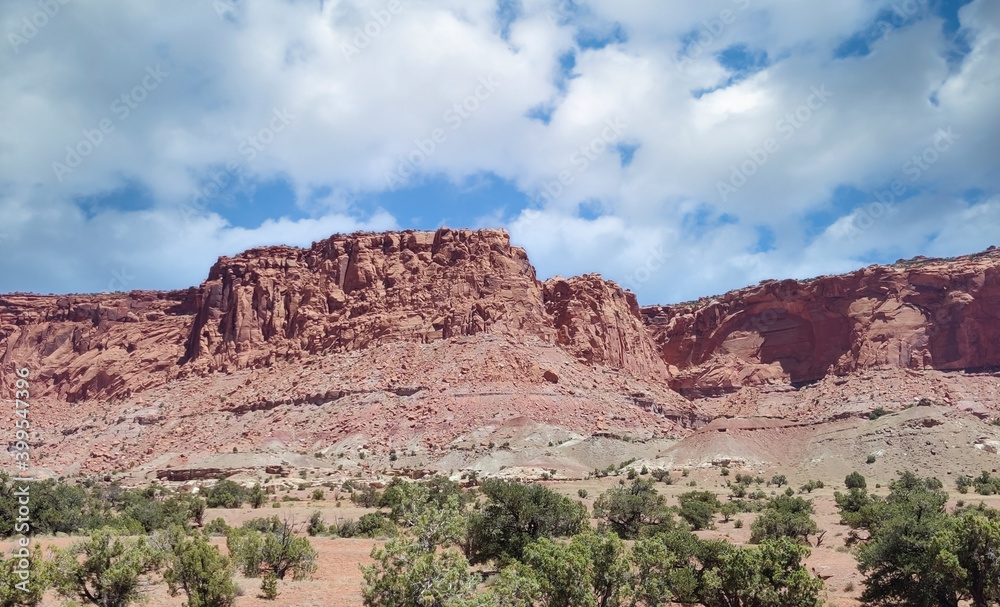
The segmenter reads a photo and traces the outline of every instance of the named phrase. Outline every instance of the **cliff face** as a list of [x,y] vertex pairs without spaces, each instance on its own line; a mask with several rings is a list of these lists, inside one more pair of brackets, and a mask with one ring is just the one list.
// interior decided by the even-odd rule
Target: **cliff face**
[[601,365],[693,397],[731,392],[745,386],[806,382],[872,368],[967,370],[1000,366],[1000,252],[995,250],[950,260],[916,259],[886,267],[874,266],[849,274],[804,281],[771,281],[692,304],[639,308],[633,295],[595,275],[539,282],[524,250],[511,246],[507,233],[498,230],[464,231],[445,230],[335,236],[304,249],[280,246],[256,249],[216,262],[202,286],[184,291],[74,296],[0,296],[0,372],[7,375],[16,363],[34,370],[33,393],[75,401],[127,396],[174,379],[252,368],[401,342],[421,344],[488,333],[513,342],[557,346],[584,365]]
[[692,304],[643,308],[642,316],[672,373],[671,387],[689,396],[719,394],[750,385],[811,382],[829,374],[842,375],[868,368],[968,370],[1000,366],[1000,252],[992,248],[984,253],[948,260],[915,259],[886,267],[876,265],[850,274],[804,281],[772,281]]
[[665,378],[665,367],[643,325],[633,296],[595,276],[541,284],[522,249],[510,246],[508,234],[500,230],[462,231],[443,229],[433,232],[404,232],[335,236],[305,249],[281,247],[258,248],[217,262],[200,288],[174,293],[134,292],[129,294],[57,297],[23,295],[0,297],[0,352],[6,373],[13,364],[29,365],[36,374],[36,392],[72,401],[128,395],[172,379],[270,365],[280,360],[299,360],[325,353],[346,352],[394,342],[422,343],[489,332],[516,342],[533,340],[559,345],[587,363],[621,369],[637,377]]
[[545,318],[541,286],[523,250],[510,246],[507,235],[499,231],[472,232],[440,230],[436,233],[417,232],[337,236],[305,249],[277,247],[249,251],[233,259],[221,258],[197,293],[197,313],[185,354],[190,364],[211,369],[254,366],[274,358],[350,350],[393,341],[428,341],[487,332],[514,336],[528,334],[551,340],[553,331]]
[[6,379],[14,366],[31,369],[31,392],[33,396],[49,396],[70,402],[126,394],[160,384],[177,375],[177,361],[184,353],[184,342],[193,316],[194,290],[177,292],[134,292],[127,294],[64,296],[0,295],[0,378],[8,385]]

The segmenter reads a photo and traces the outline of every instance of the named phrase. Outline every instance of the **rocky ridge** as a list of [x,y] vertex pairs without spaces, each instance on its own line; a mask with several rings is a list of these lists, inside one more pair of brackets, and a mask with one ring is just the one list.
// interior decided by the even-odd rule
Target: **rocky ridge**
[[844,376],[869,369],[956,370],[986,370],[1000,366],[1000,251],[993,248],[983,253],[946,260],[918,258],[886,266],[871,266],[846,275],[822,277],[806,281],[768,281],[718,297],[672,306],[653,306],[642,309],[642,316],[671,372],[670,387],[692,398],[735,392],[745,386],[775,384],[798,385],[819,380],[829,375]]
[[[631,452],[634,441],[671,441],[669,437],[700,436],[728,418],[782,418],[791,427],[865,418],[876,406],[898,411],[925,399],[989,420],[997,416],[997,368],[1000,362],[1000,253],[995,250],[948,260],[915,259],[807,281],[775,281],[682,305],[639,307],[634,295],[595,275],[539,281],[524,251],[511,245],[505,231],[446,230],[337,235],[306,248],[266,247],[218,260],[201,286],[179,291],[57,296],[0,295],[0,381],[8,391],[15,366],[32,369],[33,447],[52,474],[131,469],[143,474],[199,477],[219,470],[218,453],[271,454],[269,461],[369,473],[392,466],[397,452],[401,466],[469,469],[492,474],[539,474],[557,469],[586,473],[577,458],[583,452],[602,467]],[[771,421],[754,419],[746,428],[770,427]],[[307,458],[309,452],[336,459]]]

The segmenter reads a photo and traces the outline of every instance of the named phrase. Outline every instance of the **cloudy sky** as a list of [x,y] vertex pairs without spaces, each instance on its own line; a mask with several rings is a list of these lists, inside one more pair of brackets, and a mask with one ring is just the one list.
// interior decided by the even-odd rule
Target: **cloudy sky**
[[990,0],[454,0],[2,0],[0,18],[0,290],[53,293],[182,288],[202,282],[216,257],[267,244],[307,245],[339,231],[504,226],[528,252],[541,277],[599,272],[638,293],[641,303],[668,303],[711,295],[769,278],[810,277],[918,255],[952,256],[1000,244],[1000,2]]

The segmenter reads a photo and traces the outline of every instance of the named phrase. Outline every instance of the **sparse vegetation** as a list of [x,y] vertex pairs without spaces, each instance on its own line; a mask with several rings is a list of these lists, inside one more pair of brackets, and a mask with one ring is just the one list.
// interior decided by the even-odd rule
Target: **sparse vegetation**
[[869,413],[869,420],[873,421],[878,419],[890,413],[883,407],[879,406]]
[[1000,476],[993,476],[984,469],[978,477],[973,477],[966,475],[959,476],[956,480],[956,486],[960,493],[967,494],[970,489],[974,489],[980,495],[986,496],[1000,494]]
[[800,493],[811,493],[813,490],[823,488],[825,486],[823,482],[819,480],[810,480],[799,489]]
[[675,525],[673,514],[667,505],[665,497],[659,494],[653,486],[653,481],[646,479],[635,479],[630,485],[610,489],[597,498],[594,504],[594,517],[600,521],[599,529],[608,529],[623,539],[635,539],[643,535],[649,535],[673,529]]
[[256,519],[238,528],[231,528],[227,535],[227,547],[237,567],[247,577],[257,577],[271,571],[280,581],[291,572],[294,579],[304,579],[315,571],[317,554],[306,537],[296,536],[292,522],[272,517],[268,519]]
[[758,543],[768,540],[787,538],[807,544],[809,535],[819,532],[818,526],[812,518],[814,507],[811,502],[799,497],[792,497],[785,495],[776,497],[769,502],[763,512],[751,525],[751,543]]
[[713,516],[721,509],[721,504],[715,494],[710,491],[693,491],[678,495],[680,506],[678,513],[694,530],[713,528]]
[[496,479],[486,479],[479,488],[487,500],[481,510],[472,512],[468,518],[468,536],[466,553],[472,563],[484,563],[492,560],[503,563],[521,559],[528,544],[542,537],[566,537],[580,532],[586,527],[587,515],[586,508],[580,503],[539,485],[528,485]]
[[865,477],[855,470],[845,478],[845,487],[848,489],[867,489],[867,483]]
[[1000,546],[1000,512],[985,507],[963,508],[949,514],[944,508],[948,498],[938,479],[919,477],[907,471],[890,485],[890,495],[885,498],[867,496],[862,489],[851,489],[857,499],[842,501],[841,515],[853,528],[867,530],[870,536],[862,541],[857,551],[859,569],[866,577],[861,599],[865,604],[956,605],[968,599],[977,607],[985,607],[1000,600],[1000,561],[990,554]]

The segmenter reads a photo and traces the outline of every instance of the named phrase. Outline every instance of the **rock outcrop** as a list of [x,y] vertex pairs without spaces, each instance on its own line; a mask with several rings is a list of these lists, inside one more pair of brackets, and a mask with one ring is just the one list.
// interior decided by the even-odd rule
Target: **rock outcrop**
[[665,362],[672,370],[671,387],[685,395],[695,397],[735,391],[744,386],[777,383],[799,384],[871,368],[974,370],[1000,366],[1000,252],[993,248],[984,253],[947,260],[918,258],[888,266],[872,266],[847,275],[826,277],[805,281],[769,281],[715,298],[677,306],[652,306],[641,312]]
[[422,343],[487,333],[516,342],[530,340],[561,346],[587,364],[620,369],[638,377],[666,380],[666,369],[642,323],[634,296],[595,276],[541,284],[523,249],[511,246],[507,233],[499,230],[470,231],[442,229],[435,232],[399,232],[334,236],[306,249],[280,246],[255,249],[216,262],[201,287],[170,293],[144,292],[56,297],[25,295],[0,296],[0,361],[5,374],[16,364],[32,368],[35,393],[71,401],[128,396],[175,378],[271,366],[277,361],[301,360],[321,354],[343,353],[396,342]]

